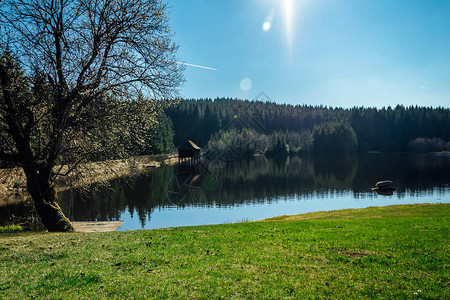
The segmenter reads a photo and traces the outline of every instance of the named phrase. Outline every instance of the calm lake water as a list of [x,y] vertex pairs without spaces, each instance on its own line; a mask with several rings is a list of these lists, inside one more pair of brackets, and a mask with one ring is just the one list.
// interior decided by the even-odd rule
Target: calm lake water
[[[296,156],[281,160],[273,160],[261,157],[250,160],[235,162],[228,165],[213,164],[200,168],[199,174],[180,174],[177,166],[153,169],[143,176],[112,181],[108,187],[98,186],[83,193],[71,190],[59,194],[62,208],[70,219],[80,221],[126,220],[119,230],[146,229],[179,226],[228,223],[257,220],[282,215],[288,215],[319,211],[399,204],[428,203],[450,203],[450,155],[418,154],[396,153],[398,154],[367,154],[355,156],[335,157],[306,157]],[[371,190],[377,181],[386,179],[393,180],[397,189],[392,196],[381,196]]]

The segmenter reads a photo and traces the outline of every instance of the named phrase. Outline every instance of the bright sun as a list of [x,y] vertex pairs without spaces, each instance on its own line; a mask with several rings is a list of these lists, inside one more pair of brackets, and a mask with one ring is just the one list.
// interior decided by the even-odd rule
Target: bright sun
[[271,4],[278,4],[278,9],[272,6],[272,9],[262,25],[263,32],[268,32],[272,27],[272,22],[273,18],[279,17],[282,21],[285,40],[288,51],[292,52],[293,43],[294,37],[294,15],[296,7],[295,6],[300,0],[295,1],[293,0],[274,0]]

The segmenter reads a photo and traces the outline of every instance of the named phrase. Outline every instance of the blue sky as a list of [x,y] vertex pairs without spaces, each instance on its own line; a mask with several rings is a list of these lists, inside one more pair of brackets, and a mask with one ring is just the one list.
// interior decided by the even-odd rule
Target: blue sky
[[263,91],[273,102],[293,104],[324,105],[337,107],[414,105],[450,107],[450,1],[425,0],[249,0],[170,0],[170,23],[175,35],[175,40],[179,45],[178,58],[183,62],[211,68],[215,70],[186,66],[185,75],[186,81],[180,93],[186,98],[205,98],[228,97],[253,100]]

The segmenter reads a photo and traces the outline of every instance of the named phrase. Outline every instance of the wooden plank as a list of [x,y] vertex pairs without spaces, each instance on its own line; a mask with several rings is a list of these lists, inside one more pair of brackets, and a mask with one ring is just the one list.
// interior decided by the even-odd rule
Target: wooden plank
[[72,223],[75,229],[75,231],[80,232],[102,232],[115,231],[126,221],[92,221],[88,222],[82,221],[73,221]]

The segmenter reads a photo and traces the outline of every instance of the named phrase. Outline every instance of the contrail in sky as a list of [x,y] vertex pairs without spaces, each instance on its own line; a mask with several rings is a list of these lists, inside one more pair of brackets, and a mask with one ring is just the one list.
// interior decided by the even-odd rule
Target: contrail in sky
[[176,63],[184,65],[189,66],[200,68],[211,70],[217,71],[219,69],[204,66],[198,65],[187,63],[177,61]]

